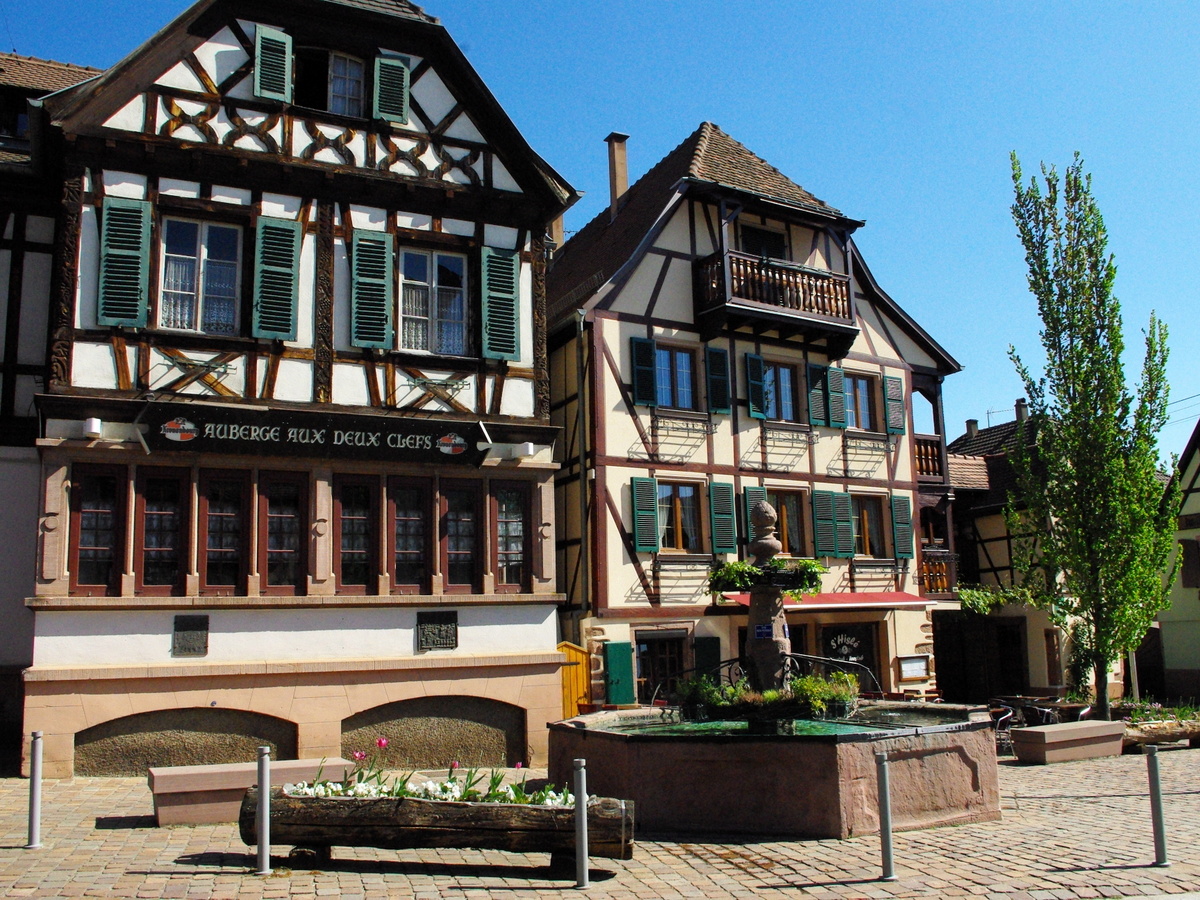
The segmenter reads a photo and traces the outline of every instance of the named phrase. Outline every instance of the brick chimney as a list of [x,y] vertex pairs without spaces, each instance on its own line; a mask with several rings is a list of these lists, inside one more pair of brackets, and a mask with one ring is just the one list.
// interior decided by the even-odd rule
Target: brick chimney
[[966,432],[967,436],[973,438],[977,436],[979,431],[978,423],[978,419],[967,419],[965,424],[966,426]]
[[1026,398],[1018,398],[1015,403],[1015,411],[1016,421],[1019,423],[1027,420],[1029,416],[1028,404]]
[[626,145],[629,135],[614,131],[605,140],[609,146],[610,216],[610,222],[616,219],[619,209],[619,202],[628,189],[628,173],[626,149]]

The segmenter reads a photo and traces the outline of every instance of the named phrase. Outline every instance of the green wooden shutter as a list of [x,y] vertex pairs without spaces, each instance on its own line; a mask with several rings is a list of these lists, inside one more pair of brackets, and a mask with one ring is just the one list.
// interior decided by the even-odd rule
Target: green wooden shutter
[[734,486],[728,483],[712,482],[709,486],[709,509],[710,513],[713,553],[737,553],[736,507]]
[[765,365],[762,357],[755,354],[746,354],[745,359],[747,382],[747,392],[749,415],[750,417],[762,420],[766,418],[766,395],[764,381],[764,375]]
[[292,99],[292,73],[293,61],[291,37],[283,32],[259,24],[256,29],[255,53],[254,92],[257,97],[279,100],[290,103]]
[[845,399],[845,382],[843,369],[831,367],[826,372],[828,415],[828,424],[832,427],[843,428],[847,427]]
[[300,250],[303,225],[296,221],[260,217],[257,222],[256,245],[256,263],[252,331],[254,337],[271,339],[296,340]]
[[883,381],[885,408],[886,429],[889,434],[905,434],[906,416],[903,379],[898,377],[884,376]]
[[631,337],[632,381],[633,402],[637,405],[657,407],[656,360],[656,344],[652,339]]
[[827,395],[828,391],[827,382],[828,367],[814,364],[809,364],[808,371],[809,423],[815,425],[829,425]]
[[634,539],[636,552],[658,552],[660,548],[660,533],[658,513],[658,494],[656,478],[634,478],[630,480],[634,515]]
[[833,493],[833,501],[837,549],[836,556],[844,558],[853,558],[855,554],[855,526],[851,494],[843,493]]
[[409,60],[401,58],[377,57],[375,61],[373,110],[374,118],[382,119],[399,124],[407,124],[409,116],[409,97],[410,77]]
[[893,496],[891,500],[894,550],[894,558],[901,559],[910,559],[914,557],[914,542],[911,512],[911,502],[907,497]]
[[351,344],[356,347],[389,349],[391,345],[392,315],[394,300],[393,249],[392,236],[384,233],[356,232],[352,242],[351,327]]
[[751,519],[751,514],[753,507],[758,501],[767,499],[767,489],[760,486],[748,486],[743,489],[744,510],[745,518],[745,543],[751,543],[756,540],[758,536],[755,532]]
[[705,362],[707,383],[708,407],[710,412],[727,414],[731,412],[729,358],[728,350],[706,347],[705,352]]
[[105,198],[102,209],[98,320],[101,325],[111,326],[144,327],[147,323],[150,247],[151,204],[144,201],[116,198]]
[[517,252],[484,247],[482,256],[484,288],[483,295],[483,343],[482,354],[483,358],[515,360],[520,358],[519,308],[520,304],[520,260]]
[[694,660],[694,673],[696,677],[708,675],[714,677],[721,662],[720,651],[720,638],[712,636],[697,636],[693,638]]
[[636,702],[633,668],[633,648],[631,642],[616,642],[611,641],[603,643],[603,654],[605,670],[605,685],[606,703],[614,705],[630,705]]
[[837,524],[835,518],[834,492],[826,491],[813,491],[812,496],[812,503],[814,531],[815,556],[823,556],[832,557],[839,556],[837,540]]

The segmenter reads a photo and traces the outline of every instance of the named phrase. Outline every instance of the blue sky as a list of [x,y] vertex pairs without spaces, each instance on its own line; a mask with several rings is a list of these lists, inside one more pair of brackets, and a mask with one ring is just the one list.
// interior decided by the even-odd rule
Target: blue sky
[[[1009,151],[1016,150],[1030,175],[1043,159],[1064,169],[1076,149],[1082,153],[1108,227],[1125,321],[1128,377],[1132,383],[1140,369],[1142,331],[1153,308],[1170,326],[1172,419],[1160,438],[1163,451],[1181,451],[1200,412],[1200,330],[1194,325],[1199,293],[1188,265],[1200,246],[1200,84],[1196,76],[1200,5],[1090,2],[823,4],[783,0],[523,0],[427,0],[425,10],[440,17],[535,149],[587,196],[567,216],[567,230],[577,229],[607,204],[606,134],[628,132],[631,179],[639,176],[705,120],[711,120],[817,196],[867,224],[855,237],[880,284],[965,366],[944,385],[949,436],[961,434],[966,417],[994,424],[1008,420],[1022,389],[1006,354],[1010,343],[1032,364],[1041,359],[1036,307],[1026,285],[1023,256],[1010,215]],[[0,49],[100,67],[116,62],[187,6],[186,0],[0,0]]]

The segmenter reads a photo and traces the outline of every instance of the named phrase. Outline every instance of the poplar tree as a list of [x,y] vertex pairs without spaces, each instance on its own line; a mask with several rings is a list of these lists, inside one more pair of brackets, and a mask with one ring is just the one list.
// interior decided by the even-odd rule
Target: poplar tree
[[1045,360],[1041,377],[1035,377],[1011,345],[1008,352],[1026,388],[1031,412],[1012,456],[1017,474],[1017,490],[1009,497],[1008,517],[1023,535],[1024,553],[1014,554],[1014,565],[1039,587],[1033,594],[1074,637],[1074,662],[1093,671],[1098,717],[1109,718],[1108,673],[1116,660],[1136,648],[1158,613],[1167,606],[1174,570],[1163,576],[1174,543],[1179,496],[1176,478],[1166,490],[1158,475],[1157,435],[1167,419],[1167,326],[1150,313],[1140,382],[1129,392],[1121,359],[1124,348],[1120,305],[1113,292],[1117,264],[1107,248],[1107,232],[1078,152],[1061,181],[1055,168],[1041,164],[1043,190],[1035,176],[1025,185],[1016,153],[1011,158],[1015,201],[1011,210],[1025,252],[1030,290],[1037,300]]

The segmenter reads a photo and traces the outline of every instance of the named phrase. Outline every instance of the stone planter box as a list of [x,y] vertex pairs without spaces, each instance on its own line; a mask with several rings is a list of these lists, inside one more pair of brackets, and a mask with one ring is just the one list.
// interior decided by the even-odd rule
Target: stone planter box
[[[518,852],[547,852],[553,855],[574,854],[576,809],[514,804],[438,801],[409,798],[317,798],[285,796],[280,789],[272,789],[270,801],[270,836],[272,844],[290,844],[299,849],[314,851],[318,860],[328,860],[332,846],[372,847],[382,849],[447,848],[497,849]],[[588,805],[588,856],[621,859],[633,858],[634,802],[601,797]],[[257,788],[246,792],[238,820],[241,839],[249,846],[257,844]]]

